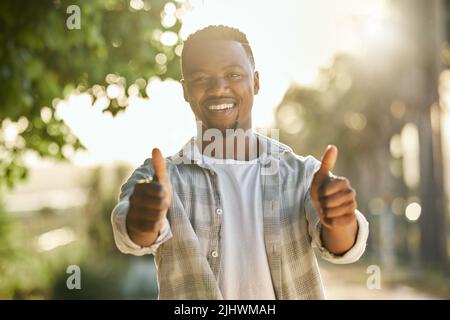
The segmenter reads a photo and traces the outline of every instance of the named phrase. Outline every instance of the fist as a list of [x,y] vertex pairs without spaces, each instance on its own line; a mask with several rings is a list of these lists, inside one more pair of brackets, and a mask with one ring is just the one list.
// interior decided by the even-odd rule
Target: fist
[[159,149],[155,148],[152,152],[152,163],[155,173],[152,179],[140,181],[135,185],[135,189],[129,200],[130,205],[126,220],[127,230],[129,234],[156,233],[161,229],[171,203],[172,195],[171,187],[167,172],[166,163]]
[[328,228],[336,228],[348,226],[356,222],[356,216],[355,212],[357,205],[355,198],[356,194],[355,190],[350,185],[349,180],[343,177],[339,177],[332,175],[330,171],[333,169],[337,159],[338,149],[331,145],[327,147],[321,161],[321,165],[319,169],[315,174],[312,181],[310,189],[310,194],[313,202],[319,213],[322,225]]

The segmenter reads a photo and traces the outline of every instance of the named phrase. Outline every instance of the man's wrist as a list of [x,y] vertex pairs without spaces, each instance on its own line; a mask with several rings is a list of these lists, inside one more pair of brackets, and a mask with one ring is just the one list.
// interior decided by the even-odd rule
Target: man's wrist
[[136,244],[142,247],[147,247],[152,245],[156,240],[159,236],[165,222],[165,219],[161,221],[157,221],[147,230],[143,230],[136,228],[130,224],[126,223],[126,227],[127,233],[130,239]]
[[353,248],[357,240],[359,229],[359,224],[356,218],[351,224],[344,226],[338,226],[332,227],[322,224],[321,227],[321,233],[320,235],[323,246],[329,251],[334,254],[339,256],[343,255]]

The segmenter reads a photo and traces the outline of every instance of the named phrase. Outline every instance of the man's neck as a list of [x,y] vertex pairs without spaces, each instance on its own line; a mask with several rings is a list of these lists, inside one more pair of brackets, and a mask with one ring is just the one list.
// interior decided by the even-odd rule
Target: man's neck
[[229,129],[225,132],[221,132],[216,129],[211,130],[205,129],[197,134],[197,144],[203,155],[213,158],[222,159],[231,159],[243,161],[249,161],[255,159],[259,156],[259,148],[257,136],[253,132],[252,127],[246,130],[242,129]]

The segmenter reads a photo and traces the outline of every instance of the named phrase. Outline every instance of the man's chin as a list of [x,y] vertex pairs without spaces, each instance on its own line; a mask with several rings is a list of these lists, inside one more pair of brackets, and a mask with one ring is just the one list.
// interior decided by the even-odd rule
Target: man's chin
[[204,121],[202,127],[203,131],[210,129],[212,129],[219,130],[223,135],[228,134],[237,129],[238,125],[238,123],[235,119],[235,121],[227,121],[226,123],[220,122],[222,123],[205,123]]

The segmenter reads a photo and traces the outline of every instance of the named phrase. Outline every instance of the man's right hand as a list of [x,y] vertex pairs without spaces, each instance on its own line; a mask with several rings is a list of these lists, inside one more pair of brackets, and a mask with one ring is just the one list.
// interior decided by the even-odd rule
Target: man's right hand
[[155,242],[164,223],[172,198],[172,190],[166,167],[166,161],[163,157],[159,149],[154,148],[152,152],[152,163],[155,173],[152,182],[143,181],[136,184],[133,194],[129,198],[130,205],[126,220],[127,231],[130,238],[133,242],[141,246],[150,246]]

